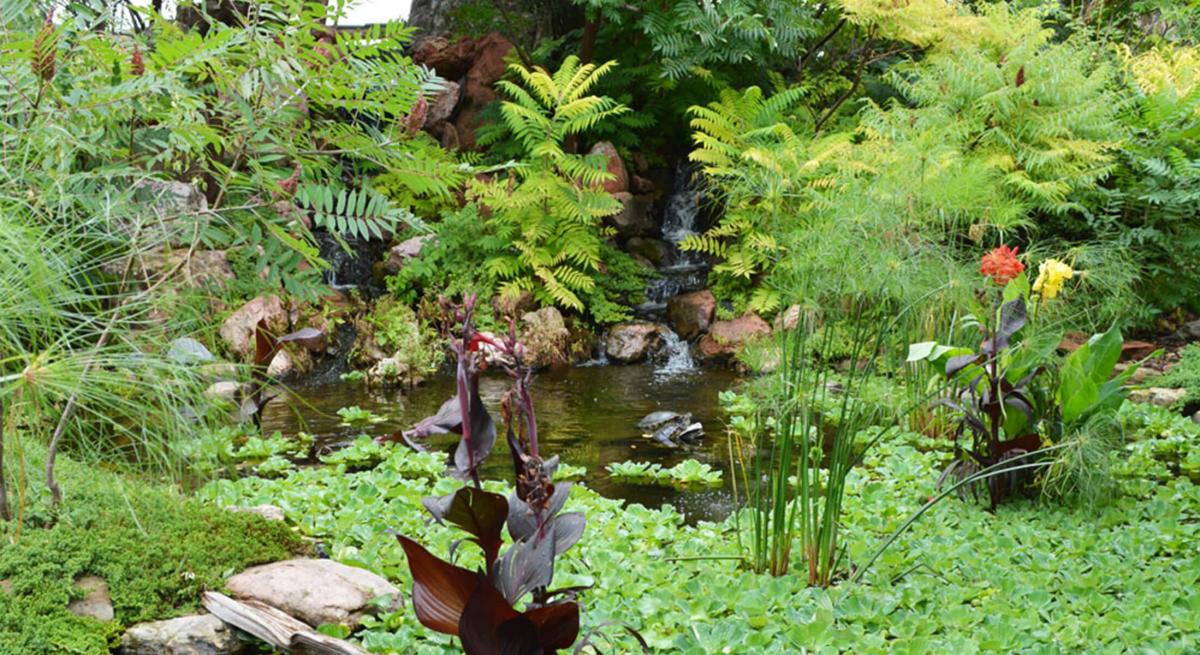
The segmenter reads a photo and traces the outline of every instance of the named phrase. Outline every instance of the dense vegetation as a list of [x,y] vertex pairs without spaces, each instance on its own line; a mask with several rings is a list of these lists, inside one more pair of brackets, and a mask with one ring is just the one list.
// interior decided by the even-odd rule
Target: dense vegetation
[[[1200,426],[1200,285],[1200,7],[1195,0],[835,0],[582,0],[452,1],[442,39],[399,21],[343,30],[345,2],[164,3],[0,1],[0,601],[0,653],[109,653],[129,625],[197,610],[199,595],[246,566],[308,552],[301,537],[323,542],[333,558],[421,590],[407,609],[370,618],[354,639],[373,652],[581,652],[1194,651],[1200,648]],[[747,375],[723,396],[725,463],[659,463],[637,451],[592,472],[541,454],[532,379],[536,367],[591,358],[597,333],[664,320],[648,292],[682,261],[714,304],[685,342]],[[450,368],[455,396],[412,430],[331,445],[319,435],[264,432],[263,407],[285,403],[272,377],[341,373],[344,384],[411,386]],[[602,497],[587,484],[598,476],[730,495],[732,514],[716,524]],[[114,621],[103,623],[67,612],[77,576],[101,575],[113,589]],[[667,234],[661,217],[673,192],[696,204],[697,232]],[[512,480],[487,480],[481,467],[500,434],[513,462]],[[488,371],[510,378],[496,419],[478,385]],[[387,419],[354,405],[337,411],[343,426],[366,432]],[[445,431],[460,435],[450,469],[421,440]],[[741,322],[768,337],[733,343],[708,324]],[[282,507],[285,525],[221,508],[265,503]]]

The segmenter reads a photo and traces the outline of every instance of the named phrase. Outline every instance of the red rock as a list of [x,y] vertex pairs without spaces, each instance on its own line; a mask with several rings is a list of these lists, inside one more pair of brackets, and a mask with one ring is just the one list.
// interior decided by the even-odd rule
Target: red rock
[[496,99],[496,94],[492,86],[503,77],[506,71],[505,58],[513,48],[513,43],[498,33],[492,32],[478,41],[474,54],[474,62],[466,74],[464,96],[455,125],[461,146],[467,150],[475,147],[475,130],[479,127],[478,116],[486,105]]
[[668,321],[676,333],[683,339],[693,339],[709,328],[716,309],[716,301],[714,296],[708,289],[675,296],[668,301],[666,310]]
[[473,63],[478,45],[476,41],[464,38],[454,43],[443,37],[434,37],[423,40],[413,51],[412,58],[415,63],[422,64],[434,70],[440,77],[450,80],[458,80],[466,74]]
[[737,353],[746,343],[759,338],[767,336],[771,333],[770,325],[760,317],[753,313],[749,313],[739,318],[728,321],[716,321],[710,326],[709,331],[699,342],[699,353],[706,358],[726,357]]
[[629,190],[629,176],[624,163],[612,142],[602,141],[595,144],[587,154],[592,155],[602,155],[607,161],[607,171],[614,177],[603,183],[604,190],[609,193],[625,192]]
[[1144,359],[1153,353],[1158,347],[1156,344],[1144,341],[1132,340],[1123,342],[1121,358],[1123,361]]

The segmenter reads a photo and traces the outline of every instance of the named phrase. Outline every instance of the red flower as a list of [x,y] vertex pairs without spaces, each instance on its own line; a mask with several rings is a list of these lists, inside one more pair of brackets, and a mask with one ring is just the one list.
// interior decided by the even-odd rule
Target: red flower
[[999,285],[1005,285],[1024,271],[1024,265],[1017,259],[1018,249],[1009,247],[1005,245],[1001,245],[983,256],[981,260],[980,273],[992,278],[993,282]]

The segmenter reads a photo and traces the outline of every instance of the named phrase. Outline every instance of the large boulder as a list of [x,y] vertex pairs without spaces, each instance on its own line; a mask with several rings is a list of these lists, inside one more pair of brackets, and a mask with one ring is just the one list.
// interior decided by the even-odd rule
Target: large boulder
[[419,256],[421,251],[427,244],[436,239],[435,235],[423,235],[410,238],[392,247],[384,264],[384,269],[388,275],[393,275],[400,271],[409,261]]
[[204,193],[194,185],[181,181],[145,179],[133,183],[134,198],[147,211],[139,215],[137,219],[119,224],[120,229],[131,234],[136,232],[140,243],[167,244],[174,247],[188,246],[209,222],[208,202]]
[[441,77],[448,80],[457,80],[463,77],[472,65],[477,47],[476,41],[464,38],[453,43],[444,37],[439,36],[424,39],[413,49],[412,58],[415,63],[422,64],[432,69]]
[[1192,341],[1200,340],[1200,319],[1189,322],[1183,325],[1179,332],[1179,336],[1185,339]]
[[[274,607],[315,627],[324,624],[340,624],[356,630],[364,616],[399,609],[403,601],[399,589],[380,576],[365,570],[352,567],[327,559],[294,559],[253,567],[229,579],[226,586],[235,597],[245,600],[256,600]],[[373,599],[390,595],[391,601],[385,604],[373,603]]]
[[475,59],[465,78],[464,94],[459,112],[454,124],[461,147],[472,150],[475,146],[475,131],[479,125],[479,115],[487,104],[496,99],[496,95],[493,85],[503,77],[506,71],[505,58],[513,48],[513,44],[501,34],[494,32],[488,34],[478,41],[474,54]]
[[[236,278],[223,250],[192,250],[188,248],[177,248],[172,250],[163,250],[153,251],[140,255],[133,263],[131,273],[134,279],[143,284],[157,283],[170,273],[172,283],[194,288],[209,286],[221,287]],[[126,264],[124,260],[113,260],[103,264],[101,269],[111,276],[119,277],[125,274]]]
[[602,141],[595,144],[587,154],[592,155],[599,155],[605,157],[607,171],[614,177],[603,183],[603,188],[607,193],[629,192],[629,176],[623,161],[613,144],[607,141]]
[[605,225],[614,228],[619,236],[626,237],[644,236],[654,230],[655,224],[651,209],[654,201],[653,197],[645,194],[639,195],[634,195],[627,192],[617,192],[612,195],[621,203],[621,210],[612,215],[603,218]]
[[235,655],[248,651],[250,643],[240,640],[234,630],[218,618],[209,614],[186,616],[167,620],[135,624],[128,629],[122,637],[121,655]]
[[702,290],[675,296],[668,300],[666,309],[668,321],[672,328],[681,338],[690,340],[698,336],[708,329],[714,315],[716,307],[716,299],[710,290]]
[[771,331],[770,325],[756,314],[750,313],[736,319],[725,321],[714,321],[710,327],[709,331],[699,342],[699,353],[706,358],[714,358],[727,357],[735,354],[748,342],[770,335]]
[[538,304],[530,291],[522,290],[516,295],[510,295],[498,294],[492,298],[491,305],[497,317],[508,317],[515,318],[535,309]]
[[248,302],[228,317],[219,329],[219,333],[227,348],[232,352],[244,357],[252,355],[255,348],[255,328],[259,321],[265,319],[269,329],[278,334],[285,334],[289,323],[289,315],[278,295],[256,297]]
[[525,361],[535,369],[566,364],[568,359],[568,347],[571,335],[560,312],[555,307],[546,307],[537,311],[526,313],[522,318],[521,342],[525,349]]
[[604,340],[604,350],[607,357],[618,362],[631,363],[642,361],[658,352],[664,345],[668,330],[664,326],[651,323],[629,323],[614,326],[610,328]]

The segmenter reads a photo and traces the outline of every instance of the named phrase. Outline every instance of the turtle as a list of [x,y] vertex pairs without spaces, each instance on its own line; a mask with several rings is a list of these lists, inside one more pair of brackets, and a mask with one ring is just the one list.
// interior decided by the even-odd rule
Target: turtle
[[671,411],[661,410],[650,413],[639,421],[638,427],[645,431],[646,436],[661,444],[673,448],[678,447],[680,441],[690,443],[699,439],[703,434],[703,428],[700,422],[692,422],[692,414],[688,413],[681,414]]

